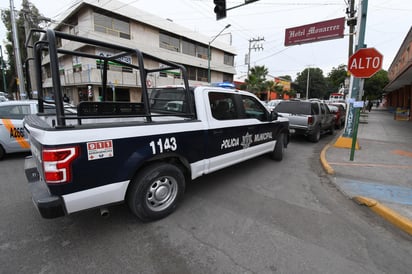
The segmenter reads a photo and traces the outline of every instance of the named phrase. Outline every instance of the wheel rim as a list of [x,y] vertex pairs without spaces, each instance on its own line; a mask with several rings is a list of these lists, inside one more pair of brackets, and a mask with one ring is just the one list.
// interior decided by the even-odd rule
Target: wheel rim
[[175,199],[177,195],[178,189],[178,185],[176,180],[172,177],[165,176],[155,180],[150,186],[147,192],[146,197],[146,204],[149,209],[153,211],[161,211],[165,209],[171,205]]

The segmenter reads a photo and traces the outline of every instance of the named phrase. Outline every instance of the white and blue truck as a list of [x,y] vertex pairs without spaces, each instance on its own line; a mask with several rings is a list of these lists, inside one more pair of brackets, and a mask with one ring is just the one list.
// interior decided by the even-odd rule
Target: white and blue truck
[[[289,142],[289,124],[287,119],[279,117],[265,107],[255,95],[245,91],[208,86],[189,87],[185,66],[151,56],[137,50],[47,29],[43,34],[43,38],[33,46],[39,105],[39,113],[25,117],[24,126],[29,138],[32,155],[25,159],[25,171],[34,203],[43,218],[54,218],[89,209],[100,209],[103,213],[112,204],[127,203],[133,213],[143,221],[151,221],[163,218],[173,212],[183,197],[187,183],[201,176],[266,153],[275,160],[280,161]],[[63,56],[79,56],[98,60],[102,70],[101,95],[99,100],[89,100],[78,103],[76,113],[66,114],[63,109],[63,94],[59,71],[59,59]],[[108,101],[105,90],[109,89],[110,73],[108,66],[113,63],[130,68],[140,77],[135,89],[142,95],[139,102]],[[42,82],[45,64],[50,68],[56,109],[56,114],[42,113],[43,91]],[[172,70],[180,72],[182,85],[177,86],[148,87],[148,75]],[[60,44],[77,43],[86,45],[78,50],[68,50],[56,45]],[[91,51],[92,46],[115,54],[103,56]],[[124,56],[128,56],[133,62],[122,62]]]

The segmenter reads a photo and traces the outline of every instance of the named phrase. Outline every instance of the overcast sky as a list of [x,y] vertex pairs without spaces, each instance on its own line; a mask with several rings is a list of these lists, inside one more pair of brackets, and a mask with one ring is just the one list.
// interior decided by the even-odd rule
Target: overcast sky
[[[284,45],[285,28],[288,28],[346,16],[347,0],[262,0],[237,8],[227,11],[227,18],[217,21],[215,19],[213,0],[119,0],[123,3],[129,4],[163,18],[167,18],[191,31],[212,37],[218,34],[228,23],[232,26],[224,31],[220,38],[231,42],[238,52],[235,61],[237,73],[235,79],[245,75],[248,69],[245,63],[245,54],[249,51],[250,40],[264,38],[256,47],[264,49],[251,51],[251,67],[258,65],[268,68],[269,74],[275,76],[290,75],[294,80],[297,73],[308,67],[317,67],[323,70],[325,77],[332,68],[343,64],[347,64],[349,40],[348,36],[349,28],[345,26],[345,37],[340,39],[286,47]],[[365,42],[368,47],[374,47],[384,55],[383,69],[388,69],[411,26],[412,2],[408,0],[369,0],[365,38]],[[58,19],[60,13],[78,1],[74,0],[54,0],[51,5],[49,0],[32,0],[32,2],[44,16],[54,19]],[[227,0],[227,8],[234,7],[245,1]],[[2,45],[5,38],[5,30],[3,24],[0,29],[0,36]],[[3,1],[0,5],[1,10],[10,8],[9,1]],[[14,0],[14,6],[17,10],[21,9],[21,1]],[[111,0],[101,0],[103,8],[106,2]],[[359,0],[355,1],[357,10]]]

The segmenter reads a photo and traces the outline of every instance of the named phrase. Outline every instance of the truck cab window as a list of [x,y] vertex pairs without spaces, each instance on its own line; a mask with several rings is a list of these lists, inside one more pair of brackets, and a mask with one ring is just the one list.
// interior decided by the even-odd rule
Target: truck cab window
[[244,113],[246,118],[253,118],[257,119],[261,121],[266,121],[267,119],[267,113],[262,104],[259,103],[255,98],[247,96],[242,96],[242,100],[244,109]]
[[217,119],[218,120],[223,120],[238,119],[236,110],[235,105],[234,94],[216,93],[213,92],[209,93],[209,101],[213,118]]

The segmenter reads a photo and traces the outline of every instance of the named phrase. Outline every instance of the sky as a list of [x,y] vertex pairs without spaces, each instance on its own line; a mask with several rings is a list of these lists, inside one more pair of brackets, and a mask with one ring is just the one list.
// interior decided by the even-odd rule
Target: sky
[[[235,66],[237,73],[234,80],[243,79],[247,73],[247,66],[245,62],[245,56],[251,46],[250,66],[265,66],[271,76],[280,76],[289,75],[295,80],[297,74],[307,68],[315,67],[321,69],[326,77],[332,68],[348,63],[349,33],[349,27],[345,26],[344,38],[292,46],[284,46],[285,29],[342,17],[346,17],[347,0],[262,0],[240,7],[229,9],[245,2],[242,0],[227,0],[226,5],[228,9],[226,18],[217,21],[215,16],[213,0],[118,0],[165,19],[169,19],[191,31],[199,33],[213,38],[230,23],[230,28],[225,29],[218,39],[224,41],[231,42],[237,52],[235,59]],[[412,2],[403,0],[369,0],[368,5],[365,36],[366,47],[375,47],[383,56],[383,69],[388,70],[411,26]],[[53,1],[52,6],[48,0],[31,0],[41,14],[57,21],[62,12],[74,4],[79,0],[65,0]],[[5,35],[5,28],[1,21],[0,32],[0,42],[4,45]],[[0,5],[1,10],[10,8],[8,1],[3,1]],[[21,1],[14,0],[14,9],[21,10]],[[355,9],[358,9],[359,0],[355,1]],[[101,0],[103,6],[109,0]],[[249,42],[253,40],[262,40],[259,42]]]

